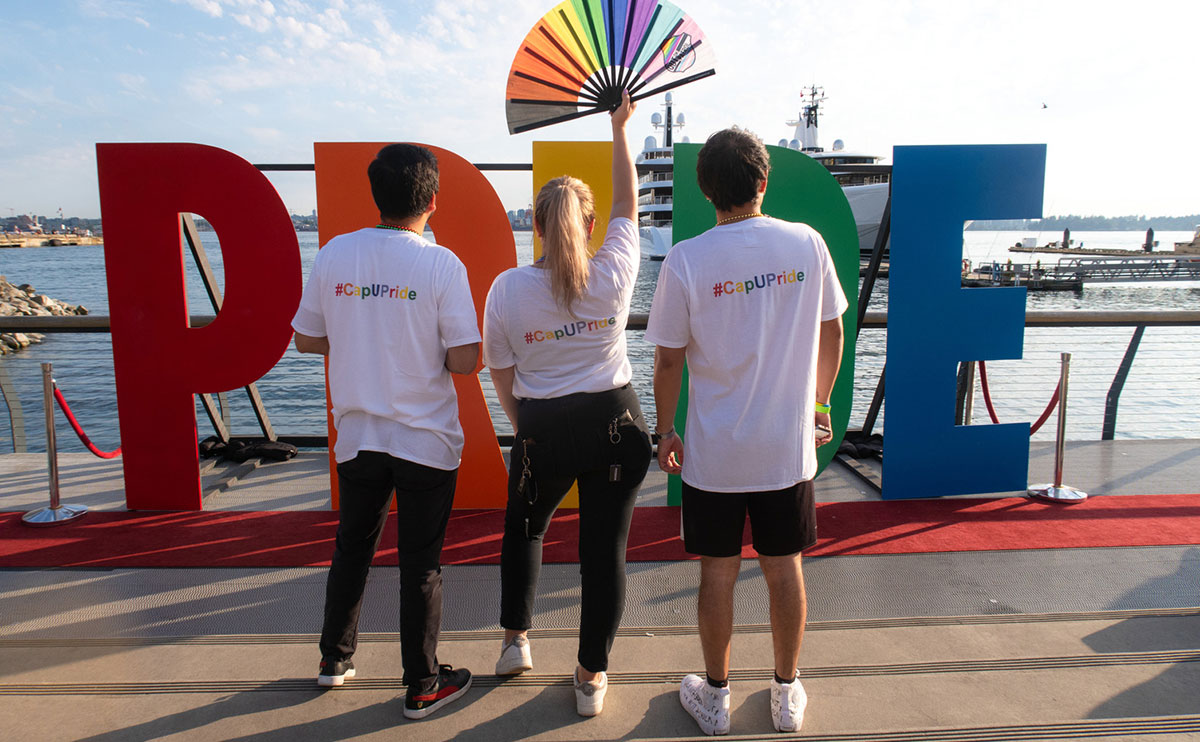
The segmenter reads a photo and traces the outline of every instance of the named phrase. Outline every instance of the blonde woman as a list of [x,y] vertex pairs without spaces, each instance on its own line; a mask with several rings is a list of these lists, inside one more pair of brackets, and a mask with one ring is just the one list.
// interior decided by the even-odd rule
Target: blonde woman
[[624,607],[626,543],[634,504],[651,457],[650,436],[630,381],[632,373],[626,352],[625,328],[640,258],[636,223],[635,174],[625,128],[635,107],[626,93],[613,115],[613,205],[605,241],[594,257],[588,258],[588,240],[595,223],[594,202],[589,186],[570,176],[557,177],[542,188],[535,202],[535,228],[542,241],[545,256],[533,265],[512,269],[498,276],[487,297],[484,325],[484,357],[503,407],[516,432],[511,459],[502,554],[502,624],[506,634],[496,669],[497,675],[515,675],[533,668],[528,637],[545,533],[554,511],[575,480],[579,483],[580,513],[581,618],[578,663],[574,677],[578,714],[591,717],[603,710],[608,657]]

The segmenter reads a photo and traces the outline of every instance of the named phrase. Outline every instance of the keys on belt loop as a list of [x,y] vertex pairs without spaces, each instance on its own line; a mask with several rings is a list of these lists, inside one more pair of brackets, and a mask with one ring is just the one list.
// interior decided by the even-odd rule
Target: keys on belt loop
[[[618,416],[613,418],[608,425],[608,431],[610,442],[614,445],[619,444],[622,439],[621,433],[619,431],[619,427],[624,424],[632,424],[634,419],[631,413],[626,409]],[[614,479],[609,481],[618,481]]]
[[530,468],[530,458],[528,454],[530,439],[522,439],[522,456],[521,461],[522,469],[517,486],[517,494],[523,498],[527,505],[527,512],[524,522],[526,540],[530,539],[530,518],[533,506],[537,499],[537,491],[534,485]]
[[530,459],[528,455],[528,441],[523,441],[522,447],[523,451],[521,460],[522,466],[522,470],[517,487],[518,494],[523,496],[531,506],[536,501],[537,497],[536,488],[530,487],[532,476],[530,468]]

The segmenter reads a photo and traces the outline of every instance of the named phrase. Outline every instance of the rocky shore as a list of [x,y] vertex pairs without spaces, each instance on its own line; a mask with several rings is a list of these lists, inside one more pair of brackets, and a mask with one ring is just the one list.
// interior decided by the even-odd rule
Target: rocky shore
[[[9,282],[5,276],[0,276],[0,316],[64,316],[89,314],[84,306],[73,306],[35,292],[34,287],[28,284],[16,285]],[[0,333],[0,355],[5,355],[22,349],[33,343],[42,341],[45,336],[35,333]]]

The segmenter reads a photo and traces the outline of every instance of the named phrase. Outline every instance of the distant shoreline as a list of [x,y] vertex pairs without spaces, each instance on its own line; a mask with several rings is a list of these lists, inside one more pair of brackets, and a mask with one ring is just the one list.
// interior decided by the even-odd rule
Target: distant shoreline
[[1039,219],[1025,219],[982,221],[973,221],[966,227],[966,231],[1024,231],[1061,232],[1065,229],[1094,232],[1111,231],[1139,231],[1144,232],[1148,229],[1159,231],[1193,231],[1200,222],[1200,214],[1173,217],[1161,216],[1154,217],[1134,216],[1124,216],[1112,217],[1071,215],[1046,217]]
[[99,245],[103,243],[103,238],[99,236],[80,236],[72,235],[2,234],[0,238],[0,249],[19,249],[37,247],[50,247]]

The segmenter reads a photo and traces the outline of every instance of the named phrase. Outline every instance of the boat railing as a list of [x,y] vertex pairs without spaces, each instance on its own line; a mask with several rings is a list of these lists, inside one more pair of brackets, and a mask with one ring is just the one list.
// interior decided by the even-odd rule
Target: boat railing
[[648,194],[638,198],[638,205],[658,205],[673,204],[673,198],[669,196],[653,196]]

